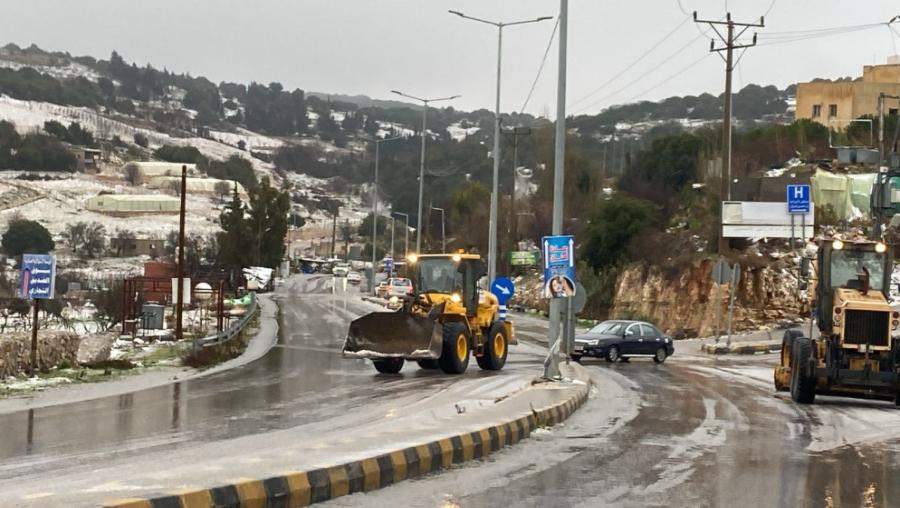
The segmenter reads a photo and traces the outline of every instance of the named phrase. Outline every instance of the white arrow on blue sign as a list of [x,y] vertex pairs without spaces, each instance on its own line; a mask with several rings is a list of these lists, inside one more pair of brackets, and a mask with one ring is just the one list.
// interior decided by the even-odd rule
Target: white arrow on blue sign
[[491,291],[497,298],[500,305],[504,305],[511,299],[515,292],[515,286],[512,280],[506,277],[499,277],[491,284]]

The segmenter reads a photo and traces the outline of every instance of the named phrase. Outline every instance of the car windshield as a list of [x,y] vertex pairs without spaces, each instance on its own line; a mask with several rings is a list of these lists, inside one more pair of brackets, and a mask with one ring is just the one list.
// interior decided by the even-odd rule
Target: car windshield
[[588,332],[591,334],[616,335],[623,336],[628,323],[613,321],[607,321],[601,323],[593,328]]
[[869,277],[869,288],[882,288],[884,280],[884,255],[874,252],[846,250],[833,250],[831,257],[831,288],[860,287],[860,274],[867,270]]
[[431,259],[424,259],[419,262],[419,276],[420,292],[451,293],[458,290],[462,287],[462,276],[457,269],[457,264],[448,258],[435,258]]

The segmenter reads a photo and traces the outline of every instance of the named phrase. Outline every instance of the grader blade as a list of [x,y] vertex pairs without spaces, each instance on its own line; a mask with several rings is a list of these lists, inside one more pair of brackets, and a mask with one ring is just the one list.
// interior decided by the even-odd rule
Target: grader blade
[[343,354],[347,357],[376,359],[381,358],[403,358],[412,360],[440,358],[443,330],[441,323],[427,317],[406,312],[374,312],[352,321],[343,348]]

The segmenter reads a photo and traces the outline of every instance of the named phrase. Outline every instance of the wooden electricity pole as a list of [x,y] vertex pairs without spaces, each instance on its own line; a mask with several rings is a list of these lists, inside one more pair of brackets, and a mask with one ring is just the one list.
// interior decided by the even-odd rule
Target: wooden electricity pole
[[[733,21],[730,13],[726,13],[726,21],[698,19],[697,12],[693,11],[694,22],[708,24],[718,36],[724,45],[717,47],[715,39],[710,41],[710,51],[719,54],[726,64],[725,83],[722,163],[720,178],[720,206],[722,201],[731,200],[732,160],[732,74],[735,67],[742,57],[747,48],[755,46],[757,38],[754,32],[752,43],[739,45],[738,40],[750,27],[764,28],[764,17],[760,17],[759,23],[742,23]],[[722,216],[720,210],[718,224],[719,254],[727,250],[726,240],[723,236],[722,225]],[[736,63],[732,55],[735,49],[743,49]],[[726,26],[725,35],[720,31],[718,26]],[[736,34],[735,27],[740,27]]]

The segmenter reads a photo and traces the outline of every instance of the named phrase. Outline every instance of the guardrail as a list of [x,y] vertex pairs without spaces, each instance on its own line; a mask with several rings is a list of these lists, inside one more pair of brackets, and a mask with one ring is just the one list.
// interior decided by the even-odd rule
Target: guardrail
[[226,329],[213,335],[201,338],[194,339],[192,346],[195,352],[203,348],[217,346],[225,343],[237,337],[244,329],[253,317],[258,313],[259,309],[258,299],[256,293],[251,293],[251,303],[247,308],[245,314],[236,321],[231,323]]

